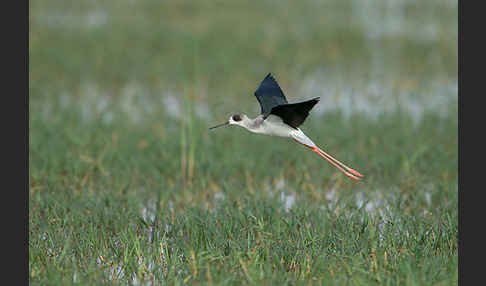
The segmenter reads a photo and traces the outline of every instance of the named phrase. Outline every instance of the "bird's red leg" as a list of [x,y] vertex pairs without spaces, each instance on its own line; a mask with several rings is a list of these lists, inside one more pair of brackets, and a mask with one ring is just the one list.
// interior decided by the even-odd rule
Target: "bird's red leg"
[[348,167],[336,159],[334,158],[330,155],[325,152],[321,149],[317,147],[316,147],[321,153],[334,161],[343,167],[349,172],[357,176],[362,177],[363,175],[356,171]]
[[361,178],[357,177],[343,169],[333,161],[329,158],[320,152],[318,147],[308,147],[312,150],[324,158],[330,163],[337,168],[346,175],[351,178],[355,180],[361,180]]
[[[297,140],[293,139],[297,142],[309,148],[325,159],[343,173],[349,177],[353,179],[358,181],[362,179],[358,177],[345,170],[335,163],[334,161],[327,157],[325,153],[324,154],[319,151],[323,151],[316,146],[312,147],[302,143]],[[335,159],[331,157],[331,158],[335,160]],[[360,176],[362,175],[358,173]]]

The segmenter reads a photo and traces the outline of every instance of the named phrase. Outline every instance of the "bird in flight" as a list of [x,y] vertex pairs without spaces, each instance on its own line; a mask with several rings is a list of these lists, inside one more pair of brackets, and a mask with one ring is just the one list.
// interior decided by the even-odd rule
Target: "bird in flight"
[[321,156],[347,176],[355,180],[361,180],[362,175],[358,172],[348,167],[322,150],[309,138],[303,133],[299,126],[303,124],[310,111],[319,100],[319,97],[314,98],[306,101],[289,104],[277,82],[269,72],[255,92],[255,95],[261,106],[261,114],[253,119],[249,118],[243,114],[236,114],[231,116],[228,121],[210,128],[211,129],[224,126],[235,125],[240,126],[254,133],[290,138],[307,147]]

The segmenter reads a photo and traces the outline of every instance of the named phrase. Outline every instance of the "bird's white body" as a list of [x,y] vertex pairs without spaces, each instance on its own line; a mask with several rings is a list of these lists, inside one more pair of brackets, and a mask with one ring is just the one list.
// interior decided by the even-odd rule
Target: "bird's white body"
[[230,125],[237,125],[242,127],[253,133],[261,134],[280,137],[291,138],[309,147],[316,147],[313,141],[304,134],[300,128],[295,129],[284,123],[280,117],[271,114],[265,119],[262,114],[254,119],[250,119],[244,114],[241,121],[234,121],[232,117],[230,117],[229,122]]

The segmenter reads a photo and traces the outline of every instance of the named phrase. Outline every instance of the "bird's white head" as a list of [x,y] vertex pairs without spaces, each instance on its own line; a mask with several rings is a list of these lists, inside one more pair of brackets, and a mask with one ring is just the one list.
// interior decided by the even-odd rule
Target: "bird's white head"
[[244,124],[247,123],[248,119],[248,118],[246,115],[242,114],[235,114],[230,117],[228,121],[229,123],[227,124],[232,125],[238,125],[244,127]]
[[246,115],[242,114],[235,114],[230,117],[229,120],[224,123],[220,124],[210,128],[211,129],[213,129],[219,127],[231,125],[236,125],[247,128],[247,127],[249,120],[249,119]]

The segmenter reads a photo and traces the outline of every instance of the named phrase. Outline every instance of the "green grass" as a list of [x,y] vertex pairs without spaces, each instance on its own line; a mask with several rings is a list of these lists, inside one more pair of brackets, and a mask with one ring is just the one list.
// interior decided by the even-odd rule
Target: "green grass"
[[[355,1],[261,2],[249,4],[243,1],[217,3],[181,1],[158,2],[88,1],[70,5],[62,1],[51,0],[41,3],[31,2],[29,130],[29,272],[32,285],[158,285],[162,284],[259,285],[458,285],[458,235],[457,4],[439,1],[391,7],[380,1],[375,7],[361,6]],[[366,176],[360,183],[349,179],[316,154],[290,140],[251,134],[237,126],[208,132],[208,127],[242,111],[253,118],[260,108],[252,94],[261,80],[271,70],[291,102],[321,95],[321,101],[301,129],[326,151]],[[401,33],[387,27],[380,33],[369,35],[376,22],[386,27],[401,22]]]

